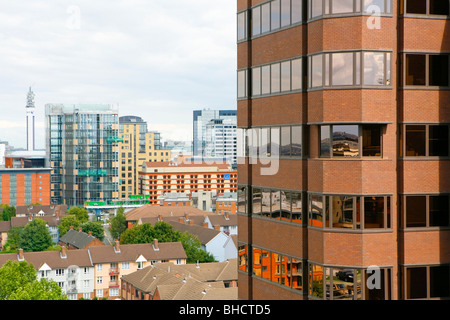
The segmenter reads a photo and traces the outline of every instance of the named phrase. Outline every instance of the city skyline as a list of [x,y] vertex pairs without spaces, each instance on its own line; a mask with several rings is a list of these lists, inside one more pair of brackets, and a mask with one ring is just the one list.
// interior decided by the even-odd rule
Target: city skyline
[[76,104],[81,103],[106,103],[119,105],[119,116],[134,115],[139,116],[149,123],[150,129],[161,132],[163,139],[187,140],[192,139],[192,122],[188,121],[194,109],[235,109],[235,69],[235,3],[223,0],[212,2],[203,0],[171,2],[137,0],[109,3],[80,1],[74,4],[51,1],[28,1],[3,5],[0,22],[0,66],[3,71],[0,75],[1,90],[0,95],[0,140],[5,140],[16,148],[26,148],[26,95],[30,86],[35,94],[36,116],[36,149],[43,149],[45,145],[45,104],[52,103]]

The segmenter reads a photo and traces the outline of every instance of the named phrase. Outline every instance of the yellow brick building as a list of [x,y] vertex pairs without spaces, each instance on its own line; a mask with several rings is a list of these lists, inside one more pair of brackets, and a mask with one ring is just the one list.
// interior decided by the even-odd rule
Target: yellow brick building
[[142,165],[147,162],[163,162],[171,160],[171,151],[162,149],[159,132],[148,132],[147,123],[142,118],[135,116],[124,116],[119,118],[119,134],[120,138],[119,147],[119,199],[127,199],[131,195],[135,195],[139,194],[138,183],[138,172],[142,169]]

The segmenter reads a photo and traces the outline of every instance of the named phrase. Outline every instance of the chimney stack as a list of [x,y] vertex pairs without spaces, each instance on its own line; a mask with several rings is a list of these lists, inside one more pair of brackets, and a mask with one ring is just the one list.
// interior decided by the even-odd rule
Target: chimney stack
[[118,239],[116,239],[115,243],[114,250],[116,253],[120,253],[120,243]]
[[21,247],[18,251],[18,259],[19,261],[23,261],[24,259],[23,250]]
[[72,226],[70,226],[70,230],[73,230],[75,228]]
[[203,225],[204,228],[208,228],[208,223],[206,222],[204,222]]
[[159,251],[158,240],[159,239],[154,239],[153,242],[153,247],[154,251]]
[[82,232],[82,227],[80,227],[82,226],[78,227],[78,232]]
[[92,231],[89,231],[88,233],[91,237],[92,235]]
[[67,257],[66,247],[65,246],[61,246],[61,257],[62,259],[66,259]]

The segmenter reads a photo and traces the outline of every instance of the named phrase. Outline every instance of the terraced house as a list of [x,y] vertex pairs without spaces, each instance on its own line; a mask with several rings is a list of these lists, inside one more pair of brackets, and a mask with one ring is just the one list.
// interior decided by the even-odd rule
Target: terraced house
[[158,262],[171,262],[175,264],[186,264],[186,254],[181,243],[160,243],[156,241],[151,244],[121,245],[92,247],[78,250],[68,250],[63,246],[60,251],[32,252],[24,252],[21,248],[18,254],[13,253],[0,255],[0,267],[9,260],[16,261],[25,261],[32,264],[37,273],[38,280],[45,278],[57,282],[69,299],[76,300],[81,298],[88,299],[98,298],[115,299],[120,298],[120,277]]
[[[449,140],[450,106],[449,59],[450,45],[449,0],[237,0],[237,59],[239,151],[238,165],[239,299],[445,299],[450,297],[450,230],[449,205],[450,183]],[[377,281],[377,287],[369,285],[373,276]]]

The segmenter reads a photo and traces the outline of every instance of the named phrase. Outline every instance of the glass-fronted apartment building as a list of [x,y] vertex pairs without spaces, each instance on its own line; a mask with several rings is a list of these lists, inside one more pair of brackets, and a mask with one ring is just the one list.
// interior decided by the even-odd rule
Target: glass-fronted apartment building
[[113,105],[78,104],[74,105],[62,104],[46,104],[46,142],[48,166],[52,168],[51,187],[51,200],[53,204],[65,204],[69,206],[82,206],[87,201],[108,201],[118,199],[119,180],[118,175],[119,128],[118,117],[118,108]]
[[450,299],[450,155],[449,151],[450,117],[450,33],[449,0],[237,0],[237,100],[240,155],[238,159],[239,299],[359,300]]

